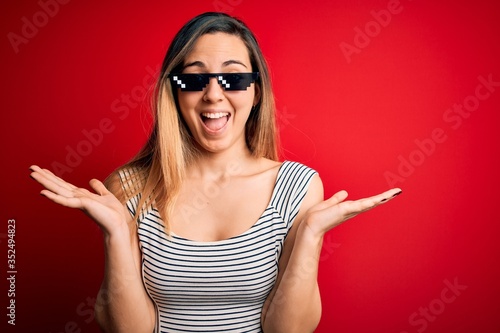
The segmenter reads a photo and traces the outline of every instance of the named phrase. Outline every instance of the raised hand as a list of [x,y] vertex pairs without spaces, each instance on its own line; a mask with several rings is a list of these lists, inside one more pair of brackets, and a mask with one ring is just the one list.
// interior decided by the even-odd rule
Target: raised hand
[[80,188],[69,183],[58,177],[48,170],[35,165],[30,167],[32,178],[46,188],[39,193],[52,201],[63,206],[81,209],[97,223],[104,233],[109,235],[115,231],[120,230],[127,226],[130,216],[123,204],[110,192],[106,188],[103,183],[96,179],[92,179],[89,183],[91,188],[96,192],[94,193],[84,188]]
[[330,198],[310,208],[306,214],[305,223],[314,234],[318,235],[322,235],[331,229],[349,219],[354,217],[359,214],[367,211],[387,202],[403,192],[399,188],[395,188],[374,196],[353,201],[344,201],[348,195],[346,191],[339,191]]

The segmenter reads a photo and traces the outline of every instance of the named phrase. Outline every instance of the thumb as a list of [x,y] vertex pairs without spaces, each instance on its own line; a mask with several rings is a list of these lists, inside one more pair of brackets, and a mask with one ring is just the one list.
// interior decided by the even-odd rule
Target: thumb
[[94,191],[98,194],[102,196],[110,193],[107,189],[102,182],[96,179],[93,179],[89,181],[89,184]]
[[348,194],[347,191],[343,190],[341,190],[333,195],[333,196],[326,200],[329,204],[330,205],[334,205],[339,203],[343,201],[347,198]]
[[328,199],[324,201],[321,202],[315,206],[314,207],[314,211],[324,209],[328,207],[333,206],[343,201],[347,198],[348,194],[346,190],[342,190],[336,193]]

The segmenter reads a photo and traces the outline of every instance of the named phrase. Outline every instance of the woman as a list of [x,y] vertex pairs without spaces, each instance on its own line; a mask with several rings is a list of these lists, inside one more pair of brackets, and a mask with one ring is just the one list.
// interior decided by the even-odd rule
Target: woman
[[106,179],[106,186],[94,179],[89,182],[95,193],[67,183],[46,170],[33,165],[31,176],[46,188],[40,193],[60,205],[82,209],[101,227],[104,236],[106,260],[105,274],[96,305],[96,319],[106,332],[295,332],[312,332],[318,324],[322,313],[317,278],[318,260],[324,234],[337,225],[402,193],[397,188],[372,197],[356,201],[345,201],[347,193],[342,191],[323,202],[323,185],[315,171],[299,163],[278,160],[273,96],[267,66],[253,34],[241,21],[221,13],[205,13],[194,18],[179,31],[167,52],[156,88],[156,115],[154,127],[147,143],[135,158]]

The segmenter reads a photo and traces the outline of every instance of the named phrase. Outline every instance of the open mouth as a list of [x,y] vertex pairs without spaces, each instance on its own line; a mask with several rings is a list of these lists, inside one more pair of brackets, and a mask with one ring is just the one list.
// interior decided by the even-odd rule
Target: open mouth
[[230,113],[226,112],[206,112],[201,114],[201,118],[206,128],[213,132],[218,131],[225,127],[229,119],[230,115]]

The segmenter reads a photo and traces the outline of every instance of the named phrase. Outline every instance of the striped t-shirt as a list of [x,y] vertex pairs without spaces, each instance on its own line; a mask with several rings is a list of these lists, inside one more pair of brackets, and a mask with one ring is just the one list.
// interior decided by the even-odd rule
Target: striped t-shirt
[[[278,263],[285,240],[299,209],[315,171],[297,162],[284,161],[280,167],[269,204],[263,213],[253,226],[244,233],[224,240],[207,242],[194,241],[179,237],[174,234],[166,235],[163,223],[158,213],[154,208],[141,215],[138,220],[138,229],[139,241],[142,254],[142,267],[143,281],[147,291],[155,305],[157,318],[155,332],[261,332],[261,313],[264,302],[275,282],[278,271]],[[127,202],[127,206],[131,214],[135,215],[139,199],[138,195]]]

